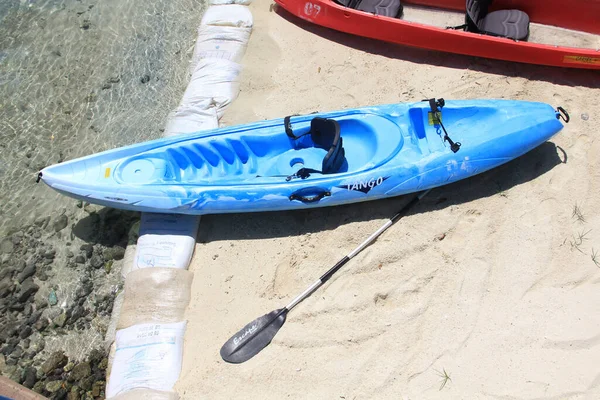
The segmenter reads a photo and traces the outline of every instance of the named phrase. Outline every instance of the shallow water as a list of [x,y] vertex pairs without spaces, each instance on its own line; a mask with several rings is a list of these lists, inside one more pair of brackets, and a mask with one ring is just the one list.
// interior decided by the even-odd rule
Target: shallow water
[[205,2],[192,0],[50,0],[44,1],[26,0],[16,1],[0,0],[0,184],[0,233],[75,201],[58,194],[41,183],[35,184],[35,177],[41,168],[54,163],[120,146],[160,137],[169,112],[178,105],[189,78],[187,69]]

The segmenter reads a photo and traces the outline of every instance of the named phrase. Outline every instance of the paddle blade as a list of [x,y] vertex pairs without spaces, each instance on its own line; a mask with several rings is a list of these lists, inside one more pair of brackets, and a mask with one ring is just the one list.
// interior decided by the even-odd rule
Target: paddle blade
[[285,322],[288,310],[283,308],[271,312],[260,317],[248,324],[228,340],[221,348],[220,354],[224,361],[231,363],[242,363],[248,360],[257,354],[270,343],[273,338]]

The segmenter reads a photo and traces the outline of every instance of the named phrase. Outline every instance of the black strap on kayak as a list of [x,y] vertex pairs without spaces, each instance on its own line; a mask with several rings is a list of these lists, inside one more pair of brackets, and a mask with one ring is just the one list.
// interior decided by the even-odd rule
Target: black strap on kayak
[[286,116],[284,119],[284,125],[287,136],[294,140],[296,140],[310,133],[310,131],[306,133],[299,136],[295,135],[291,126],[291,121],[290,121],[292,116],[296,116],[299,114],[295,114],[290,116]]
[[276,177],[285,177],[288,182],[296,178],[305,179],[309,177],[311,173],[318,173],[322,174],[323,172],[319,170],[308,168],[301,168],[295,173],[291,175],[265,175],[267,176],[260,175],[256,175],[257,178],[267,177],[271,178]]
[[309,177],[311,173],[318,173],[323,174],[323,171],[313,169],[309,168],[301,168],[295,173],[286,177],[286,181],[291,181],[291,180],[296,178],[305,179]]
[[[292,114],[294,115],[286,116],[284,119],[284,123],[285,131],[288,136],[289,137],[294,140],[296,140],[306,135],[310,134],[310,131],[306,133],[299,136],[295,135],[291,126],[291,117],[295,116],[299,116],[301,114]],[[310,114],[314,114],[318,113],[318,111],[315,111]]]
[[441,115],[441,108],[443,108],[445,104],[443,97],[436,101],[436,98],[422,100],[424,101],[428,101],[430,105],[432,116],[432,120],[434,124],[439,124],[442,128],[444,132],[444,141],[447,141],[450,145],[451,150],[455,153],[458,152],[461,146],[461,143],[452,141],[447,132],[442,122]]

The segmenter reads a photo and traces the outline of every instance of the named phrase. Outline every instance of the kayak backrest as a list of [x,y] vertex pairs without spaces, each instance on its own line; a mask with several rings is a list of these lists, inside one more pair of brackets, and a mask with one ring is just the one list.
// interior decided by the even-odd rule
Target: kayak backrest
[[492,2],[492,0],[466,0],[466,9],[465,22],[467,26],[467,31],[477,33],[481,32],[482,23],[488,12],[488,9]]
[[400,0],[334,0],[338,3],[344,6],[354,9],[383,16],[395,18],[401,18],[403,11],[403,6]]
[[515,40],[526,40],[529,35],[529,16],[525,13],[519,10],[499,10],[488,14],[484,19],[481,32],[489,35],[509,38]]
[[362,11],[372,13],[378,15],[395,18],[401,17],[403,12],[403,7],[400,0],[358,0],[356,5],[352,8]]
[[311,128],[310,132],[311,138],[316,147],[327,150],[327,153],[322,162],[322,167],[321,172],[324,174],[336,173],[340,171],[345,159],[345,151],[343,147],[343,141],[340,134],[340,126],[336,120],[316,117],[311,120]]
[[500,10],[488,13],[488,9],[493,0],[466,0],[466,5],[465,24],[463,27],[470,32],[509,38],[515,40],[526,40],[529,35],[529,16],[525,13],[519,10]]

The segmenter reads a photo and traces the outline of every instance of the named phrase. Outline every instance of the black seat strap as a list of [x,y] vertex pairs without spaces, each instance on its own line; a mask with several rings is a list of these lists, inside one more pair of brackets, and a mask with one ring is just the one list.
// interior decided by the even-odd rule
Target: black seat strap
[[[299,116],[301,114],[295,114],[288,116],[284,117],[284,126],[286,134],[292,139],[296,140],[310,133],[310,132],[306,133],[302,135],[298,136],[295,135],[291,126],[291,117],[295,116]],[[315,111],[310,114],[315,114],[319,111]]]
[[463,29],[467,28],[468,24],[464,24],[456,26],[447,26],[446,29],[459,30],[457,29],[465,30]]
[[293,133],[293,131],[291,125],[291,117],[299,114],[295,114],[290,116],[286,116],[284,119],[284,125],[287,136],[295,140],[299,139],[301,137],[305,135],[297,136]]
[[316,173],[323,174],[323,172],[319,170],[317,170],[310,168],[301,168],[295,173],[286,177],[286,181],[291,181],[291,180],[296,178],[305,179],[309,177],[311,173]]

